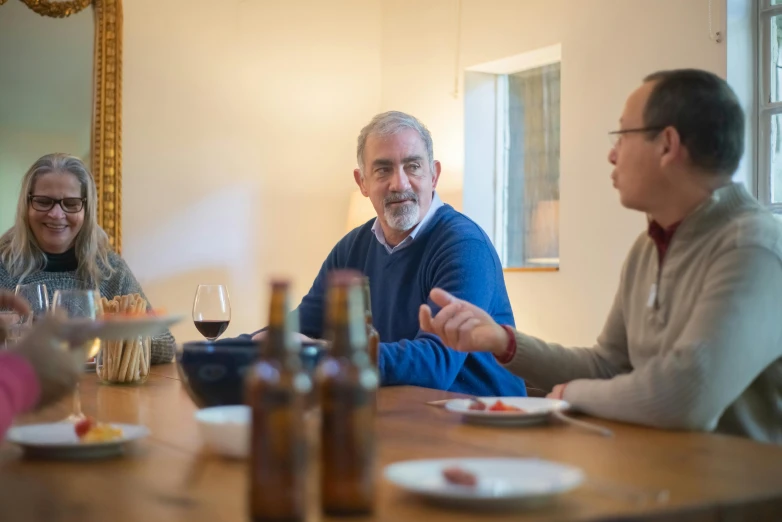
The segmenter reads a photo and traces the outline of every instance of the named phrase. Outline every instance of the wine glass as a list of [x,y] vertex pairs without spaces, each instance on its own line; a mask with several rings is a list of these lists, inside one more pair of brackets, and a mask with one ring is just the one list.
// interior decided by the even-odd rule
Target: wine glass
[[194,323],[199,332],[209,341],[215,341],[228,327],[231,317],[230,301],[227,289],[224,285],[202,285],[198,286],[195,296],[192,315]]
[[18,284],[15,289],[15,294],[25,299],[30,306],[32,312],[29,317],[22,318],[24,323],[31,323],[46,315],[49,309],[49,299],[46,284],[30,283],[28,284]]
[[[100,294],[94,290],[57,290],[53,297],[52,310],[56,315],[71,319],[80,319],[88,321],[95,321],[100,307]],[[100,339],[87,340],[81,347],[69,346],[70,350],[86,353],[86,360],[90,359],[96,355],[100,348]],[[72,422],[77,422],[85,418],[81,410],[79,387],[77,383],[73,398],[73,411],[65,421]]]

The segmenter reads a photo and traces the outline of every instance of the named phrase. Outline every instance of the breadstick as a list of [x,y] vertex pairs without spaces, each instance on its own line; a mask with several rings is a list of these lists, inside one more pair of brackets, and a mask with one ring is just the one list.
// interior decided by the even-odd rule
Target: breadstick
[[123,350],[119,372],[119,379],[123,381],[128,372],[128,368],[130,365],[130,361],[132,349],[132,346],[128,346],[126,340]]
[[126,350],[128,354],[128,364],[125,372],[120,375],[120,380],[123,382],[131,382],[132,378],[131,377],[135,349],[136,341],[134,340],[126,340],[125,343],[124,350]]
[[109,341],[101,340],[102,345],[101,348],[101,352],[100,356],[101,360],[101,364],[100,365],[96,363],[96,370],[99,369],[100,370],[98,374],[102,380],[108,380],[108,369],[110,368],[109,345]]
[[[139,370],[140,364],[139,357],[141,352],[138,348],[134,347],[134,354],[132,357],[131,367],[130,368],[128,382],[132,383],[139,379]],[[136,341],[136,345],[139,343]]]
[[121,379],[120,370],[124,353],[124,348],[123,350],[124,342],[120,340],[114,342],[115,354],[114,371],[115,369],[114,378],[117,382]]
[[[136,354],[135,352],[133,378],[135,380],[140,379],[143,367],[146,365],[146,339],[140,337],[135,346]],[[137,298],[135,311],[134,315],[141,316],[145,314],[147,309],[147,302],[138,294],[134,294]]]
[[141,357],[141,362],[140,375],[143,377],[147,377],[149,370],[149,360],[150,356],[149,349],[149,343],[145,343],[142,348]]
[[107,341],[108,366],[108,370],[109,380],[113,381],[116,377],[117,354],[114,340]]
[[119,370],[121,362],[122,356],[122,341],[113,340],[110,344],[111,346],[112,359],[111,374],[111,380],[117,381],[119,377]]
[[[117,344],[118,348],[117,352],[118,354],[116,368],[115,380],[119,382],[122,381],[127,370],[129,355],[128,351],[124,347],[124,342],[118,339]],[[114,298],[118,302],[117,313],[120,314],[124,314],[126,310],[128,302],[128,296],[118,296]]]

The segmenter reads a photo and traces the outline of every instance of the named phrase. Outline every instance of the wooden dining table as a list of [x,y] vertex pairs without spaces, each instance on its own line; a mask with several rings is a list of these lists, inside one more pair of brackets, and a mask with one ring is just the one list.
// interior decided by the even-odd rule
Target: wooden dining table
[[[378,500],[374,515],[352,520],[402,521],[590,521],[594,520],[737,521],[782,521],[782,447],[725,435],[664,431],[586,418],[615,432],[608,438],[562,423],[512,428],[464,424],[459,416],[427,403],[459,396],[451,393],[415,387],[390,387],[380,389],[376,429],[378,444]],[[89,461],[28,460],[19,448],[5,441],[0,449],[0,522],[156,522],[247,521],[248,472],[246,461],[226,459],[205,450],[194,419],[196,408],[184,389],[174,363],[153,367],[149,380],[141,386],[100,385],[94,374],[85,374],[79,387],[83,412],[102,421],[146,425],[150,431],[149,437],[130,446],[123,457]],[[586,479],[579,488],[541,505],[475,510],[430,503],[390,484],[381,473],[386,465],[408,459],[484,457],[548,459],[583,469]],[[72,403],[68,399],[48,409],[18,418],[17,424],[56,421],[68,414]],[[321,516],[313,504],[313,519],[337,520]]]

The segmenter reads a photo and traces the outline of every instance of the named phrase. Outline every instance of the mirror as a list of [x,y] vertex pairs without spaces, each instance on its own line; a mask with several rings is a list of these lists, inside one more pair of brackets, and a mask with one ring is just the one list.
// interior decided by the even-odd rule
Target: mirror
[[81,158],[92,170],[98,190],[98,219],[117,253],[121,251],[120,212],[121,63],[121,5],[119,0],[0,0],[0,136],[0,234],[12,226],[22,178],[33,162],[46,153],[66,152]]

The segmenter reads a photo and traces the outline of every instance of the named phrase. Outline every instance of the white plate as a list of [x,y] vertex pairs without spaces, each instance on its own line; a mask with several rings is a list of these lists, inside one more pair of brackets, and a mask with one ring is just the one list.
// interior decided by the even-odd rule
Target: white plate
[[249,455],[250,437],[250,426],[251,412],[250,407],[243,405],[236,405],[232,406],[220,406],[201,409],[194,414],[202,438],[208,447],[220,455],[232,458],[245,458]]
[[128,339],[136,337],[152,337],[164,333],[166,329],[182,320],[184,316],[180,315],[172,316],[151,316],[113,318],[93,321],[81,319],[72,319],[66,322],[64,335],[66,338],[72,336],[107,339]]
[[149,435],[149,430],[145,426],[111,423],[111,425],[122,430],[122,437],[112,441],[88,443],[81,442],[75,433],[74,424],[67,422],[27,425],[13,427],[7,431],[6,439],[22,447],[27,455],[33,457],[57,459],[90,459],[112,457],[122,454],[128,443],[144,438]]
[[[579,486],[584,481],[584,472],[578,468],[554,462],[536,459],[492,458],[465,458],[461,459],[438,459],[416,460],[394,463],[385,468],[386,479],[403,489],[431,500],[476,507],[497,507],[510,504],[526,503],[532,505],[548,501]],[[451,467],[456,467],[476,475],[478,484],[473,487],[450,484],[443,476],[443,470]]]
[[501,400],[504,404],[521,408],[524,412],[509,412],[482,410],[469,410],[472,400],[466,399],[455,399],[448,401],[445,405],[445,409],[451,412],[461,414],[466,422],[497,425],[522,425],[539,424],[548,421],[553,410],[565,412],[571,406],[565,401],[553,399],[532,397],[478,397],[488,408],[498,400]]

